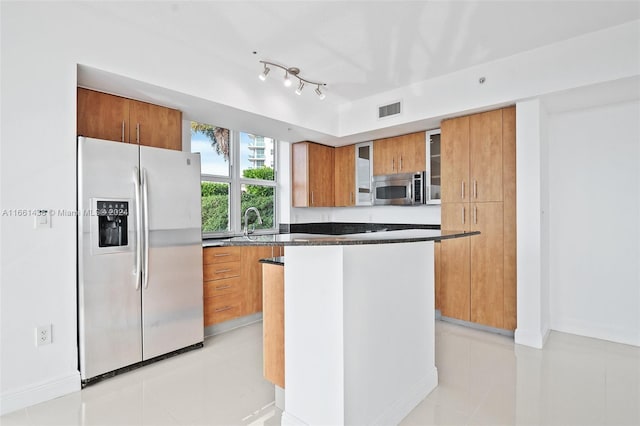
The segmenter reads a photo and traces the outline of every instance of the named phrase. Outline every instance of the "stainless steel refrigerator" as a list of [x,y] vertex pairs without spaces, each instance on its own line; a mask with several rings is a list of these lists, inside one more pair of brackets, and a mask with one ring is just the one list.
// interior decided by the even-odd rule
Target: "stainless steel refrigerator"
[[78,317],[79,365],[83,385],[173,352],[203,346],[203,299],[200,183],[200,156],[196,154],[89,138],[78,137]]

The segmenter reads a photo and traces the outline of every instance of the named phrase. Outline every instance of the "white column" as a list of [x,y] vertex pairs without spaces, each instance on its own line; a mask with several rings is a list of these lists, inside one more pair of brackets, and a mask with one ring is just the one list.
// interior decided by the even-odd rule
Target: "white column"
[[544,231],[547,227],[544,206],[548,197],[545,193],[546,177],[543,171],[545,167],[545,114],[538,99],[518,103],[516,107],[516,145],[517,197],[517,325],[515,333],[515,343],[540,348],[544,345],[544,341],[549,329],[548,308],[548,281],[545,277],[547,268],[545,244]]

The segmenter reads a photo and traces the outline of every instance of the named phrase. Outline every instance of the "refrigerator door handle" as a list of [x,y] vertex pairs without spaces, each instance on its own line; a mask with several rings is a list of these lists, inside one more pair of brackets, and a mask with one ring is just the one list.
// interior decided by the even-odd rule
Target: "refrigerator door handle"
[[134,275],[136,276],[136,291],[140,289],[142,265],[141,255],[142,251],[142,211],[140,202],[141,200],[140,194],[141,188],[140,181],[139,168],[134,167],[133,176],[134,174],[135,192],[136,214],[136,242],[135,265]]
[[143,270],[143,275],[144,289],[148,288],[149,262],[149,223],[148,200],[148,186],[146,169],[142,168],[142,176],[143,220],[144,243]]

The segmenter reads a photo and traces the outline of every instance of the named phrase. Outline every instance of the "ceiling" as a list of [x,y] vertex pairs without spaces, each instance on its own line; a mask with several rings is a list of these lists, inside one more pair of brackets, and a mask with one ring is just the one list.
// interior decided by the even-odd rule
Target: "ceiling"
[[[262,68],[260,59],[300,68],[303,78],[325,82],[327,95],[322,105],[332,108],[380,93],[595,31],[640,19],[640,1],[593,0],[583,1],[499,1],[475,0],[469,1],[254,1],[92,2],[91,7],[98,13],[111,15],[174,43],[180,43],[205,63],[222,63],[234,72],[225,77],[238,80],[232,83],[242,88],[249,76],[256,79]],[[273,68],[265,84],[279,85],[284,73]],[[309,87],[303,93],[310,101],[319,102]]]

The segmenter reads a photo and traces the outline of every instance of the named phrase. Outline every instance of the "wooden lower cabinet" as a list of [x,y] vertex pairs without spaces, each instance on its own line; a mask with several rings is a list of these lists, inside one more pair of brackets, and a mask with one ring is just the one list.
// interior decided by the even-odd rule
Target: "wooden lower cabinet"
[[285,371],[284,360],[284,267],[279,265],[269,264],[262,264],[263,272],[263,306],[264,310],[263,319],[263,373],[265,378],[279,387],[284,388]]
[[234,247],[217,247],[203,248],[203,271],[204,325],[208,326],[262,311],[262,270],[259,259],[281,255],[280,247],[262,246],[236,246]]
[[441,316],[468,321],[470,320],[471,305],[470,284],[470,241],[471,238],[461,238],[441,241],[440,246],[440,264],[439,268],[440,274],[440,293],[439,297]]
[[491,202],[487,203],[471,203],[472,229],[482,233],[469,238],[470,242],[471,279],[470,283],[471,315],[471,321],[477,323],[497,328],[504,328],[504,260],[503,237],[503,202]]
[[243,315],[250,315],[258,312],[262,312],[262,282],[263,278],[262,273],[262,264],[258,262],[260,259],[274,257],[273,247],[267,246],[247,246],[241,248],[241,262],[242,266],[241,277],[246,284],[244,297],[245,307]]

